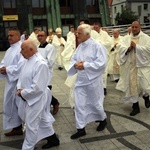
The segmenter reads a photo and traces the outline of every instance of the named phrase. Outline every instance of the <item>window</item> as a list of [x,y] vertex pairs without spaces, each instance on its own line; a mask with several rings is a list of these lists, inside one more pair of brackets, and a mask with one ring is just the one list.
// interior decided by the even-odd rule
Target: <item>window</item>
[[32,7],[35,8],[44,8],[44,0],[32,0]]
[[95,0],[86,0],[86,5],[95,5],[97,1]]
[[13,27],[17,27],[17,22],[15,21],[11,21],[7,22],[4,22],[5,34],[6,36],[8,34],[9,28]]
[[144,10],[148,10],[148,4],[144,4]]
[[123,12],[123,5],[121,5],[121,12]]
[[16,0],[4,0],[3,3],[4,8],[16,8]]
[[115,6],[114,8],[114,13],[118,12],[117,11],[117,8]]
[[70,7],[72,3],[72,0],[59,0],[59,3],[61,7]]
[[13,27],[17,27],[17,22],[16,22],[10,21],[12,22],[4,22],[4,27],[7,28]]

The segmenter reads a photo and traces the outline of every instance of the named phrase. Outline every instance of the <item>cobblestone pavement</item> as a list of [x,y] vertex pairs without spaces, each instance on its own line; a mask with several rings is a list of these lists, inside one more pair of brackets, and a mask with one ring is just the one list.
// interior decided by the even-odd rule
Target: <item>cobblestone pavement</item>
[[[150,109],[145,108],[143,99],[139,100],[140,105],[141,113],[140,113],[134,117],[128,116],[131,111],[131,104],[123,104],[121,100],[124,94],[116,90],[115,87],[116,83],[110,81],[108,76],[108,85],[107,89],[109,94],[105,98],[104,107],[107,114],[107,120],[108,124],[106,129],[101,132],[97,132],[96,128],[98,124],[94,122],[87,125],[86,128],[87,135],[79,139],[75,140],[70,140],[70,135],[76,132],[75,125],[74,114],[73,110],[68,103],[69,88],[63,84],[67,76],[66,71],[64,70],[60,71],[56,68],[54,68],[53,85],[53,89],[52,91],[54,96],[59,100],[60,104],[60,108],[58,113],[54,117],[56,120],[54,124],[55,131],[58,136],[60,140],[60,146],[52,148],[50,150],[128,150],[132,149],[137,150],[150,150]],[[4,137],[4,132],[2,127],[3,103],[4,81],[0,81],[0,150],[17,150],[21,149],[22,144],[24,136],[8,137]],[[42,141],[38,142],[35,149],[40,150],[42,145],[47,141]],[[0,52],[0,61],[4,55],[4,52]]]

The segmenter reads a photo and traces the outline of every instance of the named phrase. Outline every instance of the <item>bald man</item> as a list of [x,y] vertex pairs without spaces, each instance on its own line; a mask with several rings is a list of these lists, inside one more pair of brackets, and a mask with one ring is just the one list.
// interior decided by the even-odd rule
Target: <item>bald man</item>
[[22,150],[33,150],[36,143],[42,139],[46,138],[48,143],[41,147],[44,149],[59,145],[59,141],[55,133],[52,125],[54,121],[55,121],[53,117],[50,113],[50,108],[49,106],[51,102],[51,98],[52,96],[48,88],[47,87],[49,83],[50,75],[50,73],[47,65],[45,61],[41,55],[37,52],[37,48],[35,44],[31,40],[27,40],[22,43],[21,48],[21,53],[26,60],[27,58],[27,60],[23,68],[17,84],[17,94],[20,98],[19,107],[18,111],[19,115],[26,125],[25,135],[25,139],[23,143]]
[[129,102],[133,103],[132,107],[133,109],[131,113],[130,114],[131,116],[135,116],[136,114],[140,113],[139,103],[138,101],[140,96],[142,96],[144,100],[145,104],[145,107],[148,108],[150,107],[150,102],[149,98],[150,92],[150,37],[141,31],[141,26],[139,22],[138,21],[134,21],[131,26],[132,30],[131,34],[124,37],[118,45],[120,62],[122,72],[120,72],[120,79],[117,85],[117,89],[122,91],[126,94],[124,98],[123,97],[124,102]]
[[111,49],[109,53],[110,58],[109,56],[108,69],[108,74],[109,74],[112,81],[118,82],[120,74],[119,71],[119,65],[117,61],[117,57],[118,53],[117,45],[123,37],[121,36],[120,35],[119,31],[118,29],[114,29],[113,32],[113,36],[111,38],[112,42]]
[[20,72],[21,72],[21,69],[24,64],[25,60],[20,53],[21,49],[20,34],[19,30],[16,28],[10,28],[8,32],[8,39],[10,46],[11,47],[7,50],[5,55],[0,64],[0,80],[5,79],[5,83],[6,83],[4,96],[3,115],[3,128],[4,130],[13,129],[9,132],[4,134],[6,135],[4,136],[12,136],[19,135],[23,135],[22,126],[22,122],[19,116],[18,115],[18,98],[16,94],[16,87]]

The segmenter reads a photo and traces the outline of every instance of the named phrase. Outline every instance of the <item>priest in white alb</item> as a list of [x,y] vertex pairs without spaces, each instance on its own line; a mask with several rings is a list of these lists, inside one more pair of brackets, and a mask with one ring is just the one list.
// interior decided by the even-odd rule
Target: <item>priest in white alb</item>
[[10,48],[6,51],[5,55],[0,64],[0,80],[5,79],[5,90],[4,94],[3,111],[3,128],[4,130],[13,129],[9,132],[4,134],[6,135],[4,136],[12,136],[19,135],[23,135],[22,126],[22,121],[19,116],[18,113],[18,97],[16,94],[16,87],[19,76],[20,73],[23,65],[26,60],[22,57],[21,52],[20,54],[21,48],[20,33],[18,29],[16,28],[10,28],[8,32],[8,39],[10,46]]
[[74,90],[75,96],[75,114],[76,126],[77,132],[71,136],[71,139],[76,139],[82,136],[86,135],[85,126],[89,123],[94,121],[98,121],[100,123],[99,124],[96,130],[101,131],[105,129],[107,123],[106,118],[106,114],[103,107],[104,97],[102,78],[102,75],[106,67],[107,60],[107,56],[105,48],[98,42],[91,38],[91,26],[87,24],[81,24],[77,29],[77,36],[78,40],[80,43],[72,57],[68,73],[69,76],[72,76],[77,73],[77,78],[75,82],[75,86]]
[[140,113],[139,102],[139,96],[143,97],[146,109],[150,107],[150,102],[149,98],[150,92],[150,37],[146,34],[141,31],[141,26],[139,22],[138,21],[134,21],[131,26],[133,32],[129,35],[125,36],[117,46],[118,46],[119,52],[118,51],[120,62],[121,68],[120,77],[119,81],[116,87],[116,89],[123,91],[125,93],[125,97],[123,98],[124,102],[128,103],[128,102],[132,103],[132,109],[133,109],[130,114],[131,116],[135,116],[136,114]]
[[52,96],[50,91],[47,86],[48,86],[50,78],[50,74],[47,63],[45,61],[41,55],[37,52],[37,48],[35,44],[34,44],[32,40],[27,40],[22,43],[21,48],[21,53],[27,60],[25,64],[18,80],[17,89],[17,94],[20,98],[19,106],[18,111],[19,115],[25,124],[26,124],[25,137],[22,148],[22,150],[34,150],[35,144],[39,141],[43,139],[47,139],[47,144],[43,145],[41,149],[46,149],[54,146],[58,146],[59,144],[59,139],[57,138],[52,125],[55,120],[51,114],[50,112],[50,108],[51,98]]

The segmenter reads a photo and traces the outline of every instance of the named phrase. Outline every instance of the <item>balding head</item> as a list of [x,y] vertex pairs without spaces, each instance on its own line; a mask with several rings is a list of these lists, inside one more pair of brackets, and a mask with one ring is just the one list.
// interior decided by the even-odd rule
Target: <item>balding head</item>
[[114,29],[113,32],[113,36],[114,38],[118,38],[119,36],[119,30],[118,29]]
[[134,36],[138,35],[139,34],[141,30],[141,26],[139,22],[138,21],[134,21],[131,26],[132,28],[132,32]]
[[32,40],[26,40],[22,43],[21,48],[21,54],[22,54],[24,58],[28,59],[32,56],[37,52],[37,47]]

